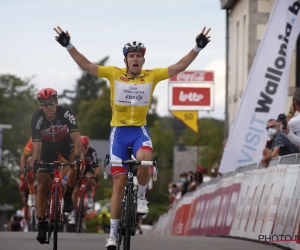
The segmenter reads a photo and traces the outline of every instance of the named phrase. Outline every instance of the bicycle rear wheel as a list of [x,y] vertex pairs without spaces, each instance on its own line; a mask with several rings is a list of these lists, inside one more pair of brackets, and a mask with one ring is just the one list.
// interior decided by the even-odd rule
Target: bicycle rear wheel
[[55,189],[55,212],[54,227],[54,231],[53,246],[53,250],[57,250],[57,237],[59,226],[60,211],[59,208],[59,196],[58,187],[56,184]]
[[124,235],[123,246],[123,250],[130,250],[130,245],[132,224],[132,220],[133,196],[132,189],[129,185],[129,187],[127,187],[127,197],[125,207],[126,211],[125,214],[125,218],[124,223],[125,221],[124,230],[125,230]]

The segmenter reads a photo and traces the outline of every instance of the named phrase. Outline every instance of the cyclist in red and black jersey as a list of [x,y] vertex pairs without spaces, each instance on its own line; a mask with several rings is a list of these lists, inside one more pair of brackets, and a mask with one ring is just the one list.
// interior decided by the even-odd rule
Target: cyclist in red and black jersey
[[[89,146],[89,142],[90,142],[89,138],[86,136],[81,136],[82,147],[82,151],[84,156],[85,166],[85,170],[84,175],[89,176],[94,176],[98,178],[99,174],[99,168],[97,154],[95,149]],[[94,180],[88,179],[86,180],[87,186],[87,194],[88,198],[87,205],[87,212],[88,214],[92,212],[94,203],[93,198],[93,186]],[[76,213],[75,208],[70,215],[69,218],[69,224],[75,224],[76,222]],[[73,194],[73,204],[77,204],[78,197],[79,191],[79,186],[77,186],[74,191]]]
[[[31,123],[33,150],[33,159],[39,161],[48,162],[52,162],[56,160],[56,152],[60,153],[64,159],[68,160],[71,162],[75,161],[76,165],[82,166],[81,156],[82,154],[82,147],[79,129],[74,115],[67,109],[58,105],[58,99],[56,90],[49,88],[44,88],[38,92],[37,97],[39,104],[39,109],[35,111],[32,116]],[[50,184],[50,176],[51,168],[47,167],[41,168],[40,166],[38,177],[37,175],[38,182],[36,198],[36,208],[39,221],[39,231],[37,239],[41,244],[44,244],[46,239],[46,225],[45,220],[47,192]],[[72,193],[77,183],[77,173],[75,168],[70,168],[67,189],[64,195],[64,211],[69,212],[73,211]]]

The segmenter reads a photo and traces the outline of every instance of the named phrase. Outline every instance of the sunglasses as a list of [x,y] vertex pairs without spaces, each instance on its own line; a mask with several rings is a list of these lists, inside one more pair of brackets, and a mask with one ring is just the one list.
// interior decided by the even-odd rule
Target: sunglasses
[[50,106],[54,106],[56,104],[56,100],[47,100],[49,101],[44,101],[40,102],[41,106],[46,107]]

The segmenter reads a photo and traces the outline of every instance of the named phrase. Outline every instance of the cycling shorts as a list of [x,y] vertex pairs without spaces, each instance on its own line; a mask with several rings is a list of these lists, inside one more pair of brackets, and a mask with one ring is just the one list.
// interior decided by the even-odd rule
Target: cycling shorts
[[[121,127],[111,127],[110,138],[109,140],[110,144],[109,148],[110,154],[110,160],[129,160],[128,146],[133,148],[133,154],[135,158],[138,150],[145,150],[153,152],[152,142],[150,138],[150,134],[147,126],[123,126]],[[119,164],[111,164],[110,167],[111,173],[113,177],[118,175],[127,173],[127,166]]]
[[[54,160],[58,160],[57,158],[57,154],[55,153],[59,153],[62,157],[68,161],[70,160],[70,156],[73,151],[74,151],[74,146],[73,141],[70,137],[66,137],[54,143],[43,142],[42,146],[41,155],[41,161],[44,162],[50,163],[56,161]],[[53,167],[52,167],[43,166],[39,167],[39,173],[47,173],[51,174],[50,177],[52,178]]]

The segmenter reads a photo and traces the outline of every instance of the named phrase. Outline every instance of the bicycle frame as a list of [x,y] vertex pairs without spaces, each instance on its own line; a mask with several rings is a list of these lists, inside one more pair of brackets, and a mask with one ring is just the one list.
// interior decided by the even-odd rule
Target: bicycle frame
[[97,180],[97,177],[91,176],[82,176],[78,183],[79,183],[80,187],[79,189],[78,200],[76,206],[76,219],[75,232],[76,230],[79,234],[81,231],[82,223],[82,219],[84,216],[86,211],[87,205],[87,185],[86,180],[88,179]]
[[60,224],[63,223],[64,216],[63,215],[63,208],[62,193],[62,189],[61,185],[62,177],[60,174],[60,171],[59,166],[57,166],[58,168],[55,167],[53,177],[53,182],[50,193],[50,200],[48,208],[48,214],[49,212],[48,219],[51,221],[49,222],[54,222],[55,218],[54,219],[55,213],[54,209],[55,203],[55,193],[56,187],[57,185],[58,192],[59,198],[58,196],[59,206],[59,218]]

